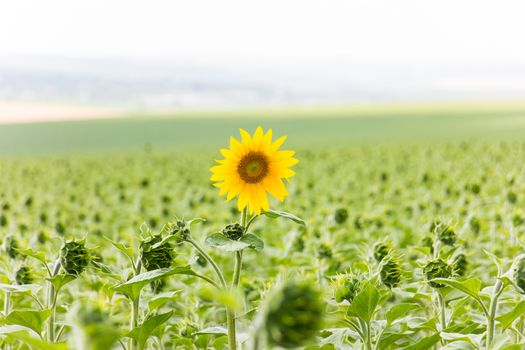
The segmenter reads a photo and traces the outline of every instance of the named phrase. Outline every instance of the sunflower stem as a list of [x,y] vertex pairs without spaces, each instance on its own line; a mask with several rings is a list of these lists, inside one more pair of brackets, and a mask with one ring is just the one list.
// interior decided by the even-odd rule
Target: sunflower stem
[[[48,325],[47,336],[48,342],[55,342],[55,327],[56,309],[56,305],[57,297],[55,288],[53,284],[49,281],[48,288],[48,308],[51,309],[51,314],[48,321]],[[61,267],[60,263],[60,259],[58,259],[54,262],[52,273],[50,277],[56,276],[59,272]]]

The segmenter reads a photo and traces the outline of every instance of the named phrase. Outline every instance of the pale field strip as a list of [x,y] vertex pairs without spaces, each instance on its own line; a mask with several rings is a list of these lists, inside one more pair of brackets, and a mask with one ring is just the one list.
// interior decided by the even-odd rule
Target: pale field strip
[[387,103],[340,105],[282,106],[272,106],[232,108],[208,108],[134,109],[129,107],[117,106],[112,107],[63,103],[0,101],[0,124],[12,124],[85,120],[111,119],[131,117],[146,118],[280,118],[318,118],[322,116],[331,118],[407,116],[418,117],[455,114],[460,115],[495,114],[493,116],[513,114],[519,119],[525,116],[525,101],[467,102],[398,103]]

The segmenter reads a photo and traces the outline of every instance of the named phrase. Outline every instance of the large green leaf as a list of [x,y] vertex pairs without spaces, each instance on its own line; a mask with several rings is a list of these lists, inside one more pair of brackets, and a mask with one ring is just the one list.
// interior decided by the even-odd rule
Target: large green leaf
[[133,300],[137,300],[143,287],[152,282],[163,278],[171,275],[180,274],[191,275],[195,275],[194,271],[192,270],[190,266],[181,266],[173,268],[165,268],[149,271],[138,275],[132,278],[126,282],[118,285],[114,287],[114,290],[126,295]]
[[46,309],[41,311],[31,310],[16,310],[8,314],[4,321],[6,324],[23,326],[29,328],[35,332],[40,335],[45,322],[51,314],[51,310]]
[[432,279],[432,281],[440,284],[444,284],[456,289],[472,297],[477,300],[479,300],[479,294],[481,287],[481,281],[477,278],[470,278],[462,281],[446,278],[435,278],[437,279]]
[[[49,343],[32,335],[28,330],[22,327],[14,326],[8,326],[6,327],[0,327],[0,334],[6,335],[9,338],[13,340],[17,340],[27,345],[33,350],[68,350],[66,343]],[[24,350],[24,347],[20,348]]]
[[133,329],[128,335],[130,337],[137,341],[138,346],[139,350],[144,349],[148,339],[157,328],[161,325],[165,323],[169,320],[173,313],[172,311],[166,313],[157,315],[149,318],[141,325]]
[[394,306],[387,311],[386,316],[387,322],[389,325],[391,324],[398,319],[404,317],[408,315],[410,311],[421,308],[421,305],[420,305],[416,303],[402,303]]
[[205,242],[208,246],[215,247],[219,249],[224,251],[233,252],[241,250],[250,247],[250,243],[242,241],[236,241],[228,238],[223,234],[218,232],[210,234],[206,237]]
[[500,322],[502,328],[505,330],[510,326],[511,326],[514,321],[525,313],[525,301],[521,301],[511,310],[508,312],[496,318],[496,320]]
[[404,350],[421,350],[430,349],[437,343],[441,340],[441,337],[439,333],[436,333],[432,335],[424,338],[423,338],[416,343],[404,348]]
[[50,278],[46,278],[46,280],[50,281],[52,283],[55,288],[56,293],[57,293],[67,284],[71,282],[77,278],[77,276],[69,274],[60,274],[54,276]]
[[128,247],[122,243],[116,242],[112,240],[107,237],[103,236],[103,238],[110,242],[113,246],[123,253],[133,265],[133,249],[130,247]]
[[45,253],[41,252],[34,252],[32,249],[28,248],[26,249],[17,249],[18,252],[22,255],[28,256],[33,258],[37,260],[43,264],[47,266],[47,261]]
[[10,293],[31,293],[33,294],[37,292],[42,288],[40,285],[32,284],[20,285],[0,284],[0,289]]
[[357,317],[369,323],[375,312],[378,305],[380,299],[380,295],[378,290],[372,283],[368,282],[355,298],[353,300],[348,310],[348,315],[352,316]]
[[249,233],[248,233],[241,237],[240,241],[249,244],[249,247],[257,251],[262,251],[264,248],[264,242],[257,236],[253,234]]
[[274,210],[271,210],[267,211],[262,213],[262,214],[270,218],[285,218],[293,221],[298,224],[305,226],[306,224],[304,220],[290,213]]
[[173,291],[161,293],[156,295],[149,299],[147,303],[149,311],[151,312],[163,306],[170,301],[173,301],[176,297],[181,291],[179,290],[175,290],[177,291]]

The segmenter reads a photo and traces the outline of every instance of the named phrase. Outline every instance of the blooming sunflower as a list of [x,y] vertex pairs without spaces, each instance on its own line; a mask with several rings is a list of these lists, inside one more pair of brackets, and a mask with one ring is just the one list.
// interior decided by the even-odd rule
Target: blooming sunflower
[[272,142],[272,129],[264,133],[262,128],[258,127],[252,137],[246,130],[240,129],[241,142],[231,136],[229,149],[221,149],[221,153],[225,159],[217,160],[219,164],[210,169],[212,173],[211,180],[215,182],[214,186],[219,187],[221,196],[227,194],[228,201],[238,196],[238,208],[241,212],[247,206],[250,213],[260,214],[261,210],[268,211],[269,207],[267,192],[282,202],[288,193],[282,180],[291,178],[296,173],[289,168],[299,162],[293,157],[296,152],[288,150],[279,150],[280,146],[285,142],[286,135]]

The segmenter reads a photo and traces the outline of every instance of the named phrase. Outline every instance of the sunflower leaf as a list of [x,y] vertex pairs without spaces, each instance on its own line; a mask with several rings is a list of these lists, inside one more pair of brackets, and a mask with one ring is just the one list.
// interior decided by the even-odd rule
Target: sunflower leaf
[[262,213],[262,214],[267,216],[268,217],[273,219],[282,217],[293,221],[298,224],[305,226],[306,226],[306,224],[304,220],[290,213],[281,211],[273,210],[269,210]]
[[264,242],[257,236],[251,233],[247,233],[239,240],[242,242],[249,244],[249,247],[257,251],[262,251],[264,248]]
[[245,242],[241,240],[239,241],[231,240],[223,234],[218,232],[210,234],[206,237],[205,242],[208,246],[215,247],[221,250],[230,252],[239,251],[252,246],[253,242]]

